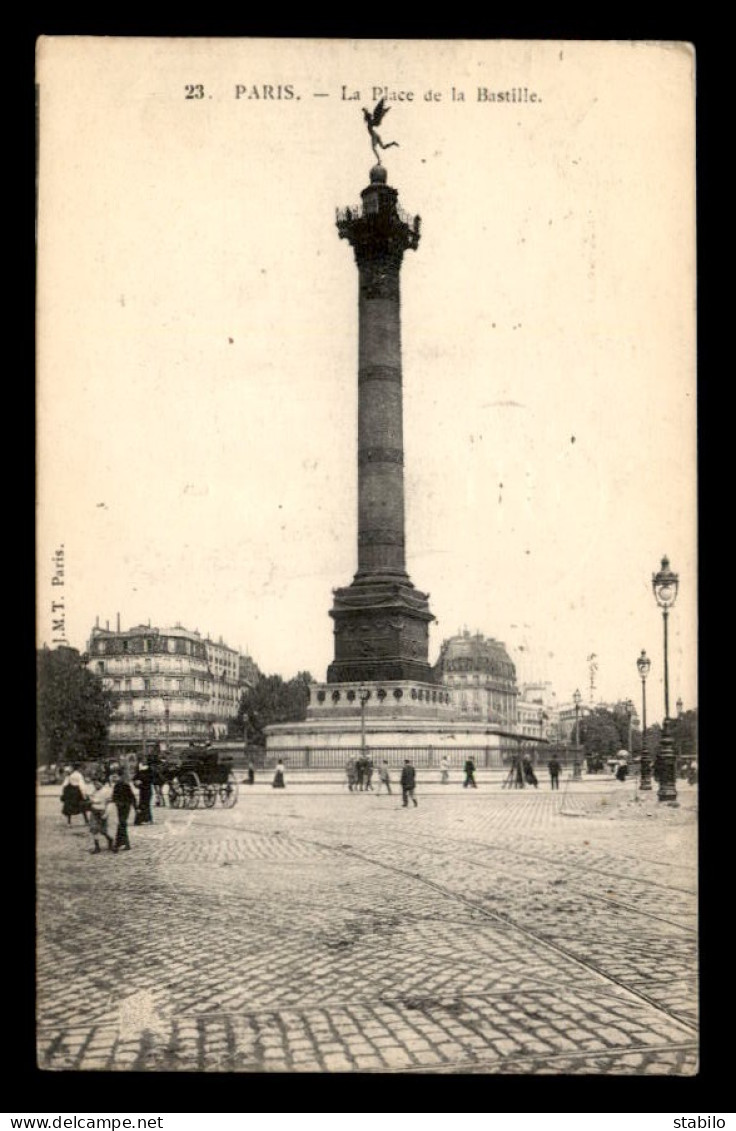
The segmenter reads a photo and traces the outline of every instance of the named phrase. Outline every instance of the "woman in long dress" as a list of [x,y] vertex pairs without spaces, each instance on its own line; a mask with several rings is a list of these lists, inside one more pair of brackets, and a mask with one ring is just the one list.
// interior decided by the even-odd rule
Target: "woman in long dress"
[[69,765],[66,769],[66,775],[62,784],[61,798],[63,815],[67,820],[68,825],[71,825],[71,820],[74,815],[82,814],[85,824],[88,824],[85,801],[86,800],[85,783],[82,773],[77,766],[73,768]]
[[273,788],[285,788],[284,765],[283,761],[280,758],[277,763],[273,783],[272,782]]

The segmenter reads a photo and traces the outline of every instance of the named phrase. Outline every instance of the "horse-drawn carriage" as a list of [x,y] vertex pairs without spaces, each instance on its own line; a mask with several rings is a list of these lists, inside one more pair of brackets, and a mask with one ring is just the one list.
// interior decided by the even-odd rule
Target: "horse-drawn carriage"
[[167,785],[169,807],[193,809],[200,807],[211,808],[219,801],[224,808],[231,808],[237,803],[238,787],[233,771],[232,758],[207,745],[201,746],[192,745],[177,753],[171,753],[152,761],[153,782],[158,804],[163,802],[163,786]]

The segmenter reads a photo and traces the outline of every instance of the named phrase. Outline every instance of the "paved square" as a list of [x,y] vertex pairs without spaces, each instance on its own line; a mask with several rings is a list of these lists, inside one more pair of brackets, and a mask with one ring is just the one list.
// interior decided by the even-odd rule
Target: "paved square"
[[485,782],[476,793],[421,783],[418,809],[402,809],[399,797],[347,792],[339,784],[243,789],[236,808],[189,811],[155,809],[155,825],[131,828],[131,853],[90,855],[86,829],[63,823],[56,791],[40,790],[38,813],[38,1060],[44,1068],[252,1071],[692,1074],[697,1070],[696,791],[683,785],[678,809],[658,805],[655,795],[637,795],[632,784],[588,781],[559,791],[503,792],[498,781]]

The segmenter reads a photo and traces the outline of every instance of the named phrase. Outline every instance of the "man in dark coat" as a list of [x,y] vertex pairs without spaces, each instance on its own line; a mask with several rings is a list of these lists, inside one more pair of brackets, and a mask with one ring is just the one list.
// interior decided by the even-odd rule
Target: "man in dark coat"
[[551,788],[552,790],[559,789],[559,776],[561,768],[561,764],[554,754],[548,763],[548,768],[550,776]]
[[112,801],[117,808],[118,820],[117,831],[112,851],[117,852],[121,849],[130,850],[130,844],[128,834],[127,824],[131,807],[136,810],[136,800],[129,783],[122,774],[112,774]]
[[470,786],[473,788],[477,788],[474,775],[476,767],[471,757],[468,757],[464,765],[465,779],[463,783],[463,788]]
[[408,807],[408,801],[410,797],[415,807],[419,804],[414,796],[416,775],[414,768],[408,760],[405,760],[400,779],[403,799],[402,803],[404,807]]
[[135,821],[135,825],[141,825],[145,823],[153,823],[151,808],[151,801],[153,781],[151,769],[147,762],[140,762],[136,778],[136,783],[139,788],[139,799]]

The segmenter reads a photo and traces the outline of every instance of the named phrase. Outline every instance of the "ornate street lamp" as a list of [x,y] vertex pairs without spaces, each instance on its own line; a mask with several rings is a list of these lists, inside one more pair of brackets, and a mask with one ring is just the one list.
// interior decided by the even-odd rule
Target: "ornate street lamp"
[[651,777],[651,765],[648,754],[646,736],[646,680],[651,667],[651,661],[646,654],[643,649],[636,663],[638,671],[642,684],[642,743],[640,769],[640,782],[639,787],[641,791],[648,791],[652,790]]
[[573,759],[573,780],[581,780],[581,771],[579,747],[579,711],[582,698],[580,690],[576,688],[573,697],[575,708],[575,743]]
[[658,794],[658,801],[677,801],[675,770],[675,758],[672,738],[670,732],[668,674],[668,622],[669,610],[674,606],[677,596],[679,584],[679,576],[671,570],[667,556],[662,558],[660,571],[652,577],[652,586],[656,602],[663,612],[664,638],[664,700],[665,710],[660,747],[660,778]]

